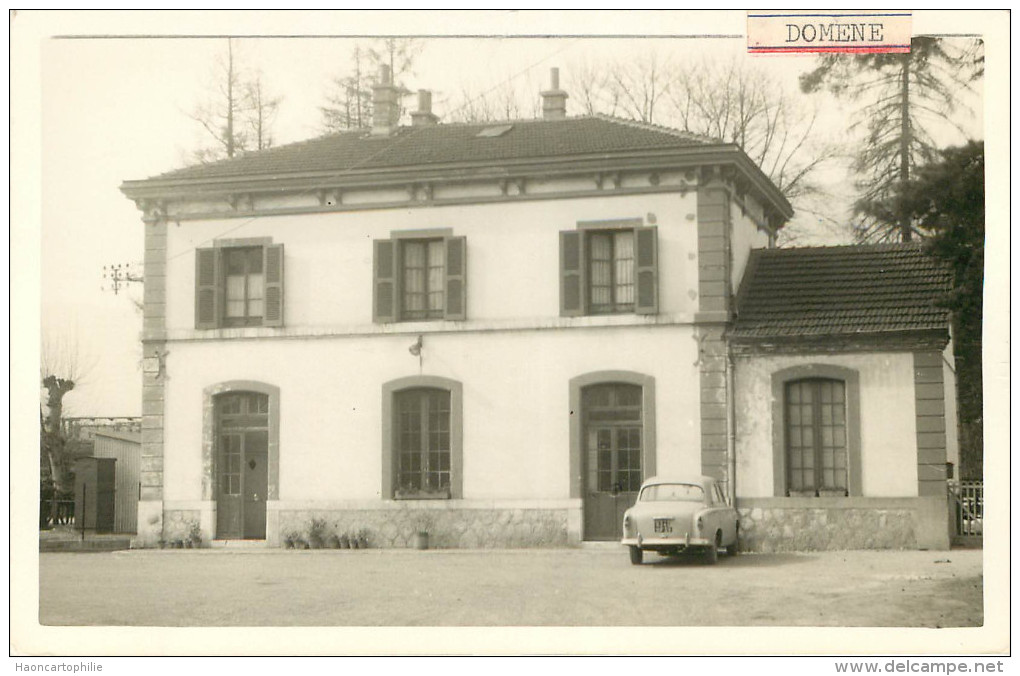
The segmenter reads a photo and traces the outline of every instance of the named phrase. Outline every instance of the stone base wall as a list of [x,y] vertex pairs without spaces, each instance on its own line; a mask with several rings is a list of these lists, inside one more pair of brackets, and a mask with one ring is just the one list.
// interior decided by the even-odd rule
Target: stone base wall
[[874,549],[917,549],[917,541],[914,530],[914,515],[911,509],[867,509],[823,508],[819,509],[752,508],[740,510],[740,546],[742,550],[767,553],[788,551]]
[[178,509],[174,510],[166,510],[164,514],[163,525],[164,523],[163,537],[166,541],[187,540],[193,524],[200,524],[201,511],[196,509]]
[[892,498],[842,497],[844,498],[738,498],[737,507],[740,514],[740,546],[741,550],[768,553],[790,551],[870,549],[949,549],[946,498],[923,497]]
[[465,509],[452,508],[447,509],[377,509],[343,510],[305,509],[278,511],[278,540],[281,545],[288,534],[297,535],[306,539],[313,519],[324,520],[326,534],[354,534],[366,530],[369,548],[409,548],[414,546],[415,535],[420,526],[428,525],[430,548],[515,548],[568,546],[568,509],[529,509],[525,508]]
[[155,500],[140,500],[138,504],[137,533],[131,541],[131,548],[157,547],[163,532],[163,502]]

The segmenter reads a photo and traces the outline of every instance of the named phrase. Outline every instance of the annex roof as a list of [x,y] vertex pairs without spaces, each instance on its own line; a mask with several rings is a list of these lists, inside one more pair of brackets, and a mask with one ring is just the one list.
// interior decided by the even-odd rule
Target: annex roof
[[730,337],[752,343],[756,340],[868,335],[948,329],[949,311],[940,305],[952,285],[951,270],[938,260],[924,252],[919,244],[868,245],[756,250],[752,252],[737,300],[737,317]]

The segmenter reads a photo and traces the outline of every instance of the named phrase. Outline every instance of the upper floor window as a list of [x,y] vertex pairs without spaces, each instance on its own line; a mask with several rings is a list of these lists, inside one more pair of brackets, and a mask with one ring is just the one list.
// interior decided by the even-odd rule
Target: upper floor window
[[560,233],[560,315],[565,316],[623,313],[654,314],[658,312],[657,251],[657,226],[637,226],[564,231]]
[[416,321],[435,319],[466,319],[466,240],[463,236],[424,237],[398,237],[387,240],[376,240],[374,247],[374,276],[373,317],[375,322]]
[[255,240],[256,244],[241,239],[238,246],[220,246],[196,250],[196,265],[195,304],[196,328],[209,328],[255,326],[283,326],[283,244],[273,244],[268,240]]
[[241,326],[260,325],[263,319],[264,301],[264,271],[263,250],[260,246],[241,248],[227,249],[222,252],[225,270],[225,303],[224,326]]
[[403,242],[401,247],[402,297],[403,318],[408,320],[421,319],[443,319],[445,311],[445,242],[441,239],[413,240]]
[[635,279],[634,270],[634,230],[593,232],[588,235],[589,247],[590,311],[594,314],[625,312],[633,312]]

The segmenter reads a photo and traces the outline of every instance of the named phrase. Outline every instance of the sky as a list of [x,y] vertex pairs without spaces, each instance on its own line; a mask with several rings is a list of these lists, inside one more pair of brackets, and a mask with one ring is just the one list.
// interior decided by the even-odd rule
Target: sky
[[[342,33],[376,36],[385,32],[487,34],[570,32],[577,37],[511,38],[425,37],[407,86],[435,90],[435,112],[445,115],[463,91],[479,92],[505,81],[534,96],[547,87],[549,67],[558,66],[565,83],[573,66],[634,58],[655,49],[681,61],[707,56],[746,59],[744,38],[628,39],[590,36],[608,29],[661,34],[743,33],[742,14],[733,13],[722,26],[711,21],[711,13],[650,15],[635,24],[636,15],[547,15],[483,14],[439,24],[435,13],[418,22],[421,15],[302,14],[268,27],[261,14],[179,13],[160,23],[157,12],[119,15],[113,24],[106,14],[67,16],[24,16],[37,33],[40,105],[37,110],[41,156],[38,223],[30,222],[41,240],[39,317],[42,336],[74,345],[83,374],[79,386],[65,399],[67,416],[138,416],[141,391],[139,283],[113,294],[103,276],[103,266],[141,263],[144,232],[138,209],[118,191],[123,180],[145,178],[183,165],[191,152],[208,141],[203,130],[186,114],[208,96],[216,59],[226,47],[223,37],[101,38],[114,25],[120,33],[153,35],[302,33]],[[354,42],[371,43],[371,38],[246,38],[236,40],[235,57],[248,69],[260,69],[270,92],[283,97],[273,132],[277,146],[321,134],[319,107],[330,79],[347,71]],[[795,88],[797,76],[812,66],[813,56],[755,57],[784,87]],[[831,135],[845,133],[846,105],[822,98],[822,123]],[[825,176],[834,191],[847,199],[849,182],[841,167],[832,167]],[[983,138],[983,118],[979,99],[975,115],[960,118],[967,135]],[[946,143],[960,143],[964,136],[948,131]],[[75,39],[51,39],[46,33],[81,35]],[[11,24],[17,37],[20,17]]]

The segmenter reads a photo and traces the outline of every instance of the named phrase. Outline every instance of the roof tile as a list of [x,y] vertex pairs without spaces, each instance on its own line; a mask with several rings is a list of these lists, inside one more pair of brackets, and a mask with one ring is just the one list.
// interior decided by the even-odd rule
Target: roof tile
[[882,245],[825,247],[755,250],[752,254],[737,302],[738,313],[731,336],[738,339],[756,339],[833,336],[855,336],[893,332],[947,329],[949,311],[939,305],[953,285],[950,269],[914,244],[887,244]]
[[[717,140],[663,127],[622,120],[606,116],[570,117],[562,120],[529,120],[402,127],[390,136],[372,136],[368,129],[337,133],[212,163],[196,165],[162,174],[153,179],[176,180],[207,179],[300,172],[344,171],[423,166],[448,163],[513,160],[640,150],[677,148],[722,143]],[[498,124],[511,125],[509,130],[497,136],[480,137],[478,132]]]

